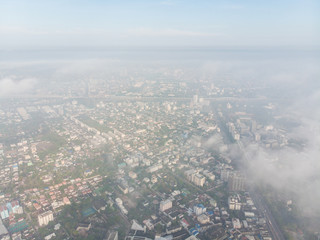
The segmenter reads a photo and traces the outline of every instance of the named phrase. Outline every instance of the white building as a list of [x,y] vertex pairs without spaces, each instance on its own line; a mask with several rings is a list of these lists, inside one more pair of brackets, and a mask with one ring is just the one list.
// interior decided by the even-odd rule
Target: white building
[[156,164],[152,166],[150,166],[147,170],[147,172],[152,173],[157,171],[163,168],[162,164]]
[[107,236],[103,239],[106,240],[118,240],[118,231],[110,231],[110,229],[107,233]]
[[206,209],[203,204],[199,204],[195,205],[193,209],[195,214],[197,215],[197,216],[202,214],[206,212]]
[[167,200],[161,201],[160,204],[160,211],[165,211],[171,208],[172,208],[172,201],[168,199]]
[[234,230],[235,229],[240,229],[242,226],[240,220],[237,218],[232,218],[232,222]]
[[198,173],[193,169],[186,171],[185,174],[188,180],[194,183],[195,185],[203,187],[202,186],[204,185],[205,181],[205,177],[202,175]]
[[212,181],[216,180],[215,179],[215,175],[207,170],[204,170],[203,173],[204,177],[205,176]]
[[45,212],[41,214],[38,215],[38,222],[40,227],[43,226],[49,225],[48,224],[49,222],[54,220],[53,216],[53,212],[52,211],[49,211]]
[[241,208],[241,202],[239,196],[235,195],[233,196],[229,196],[228,201],[228,205],[230,210],[240,210]]
[[204,185],[205,181],[205,177],[200,174],[195,174],[193,181],[194,184],[198,186],[202,186],[201,187]]

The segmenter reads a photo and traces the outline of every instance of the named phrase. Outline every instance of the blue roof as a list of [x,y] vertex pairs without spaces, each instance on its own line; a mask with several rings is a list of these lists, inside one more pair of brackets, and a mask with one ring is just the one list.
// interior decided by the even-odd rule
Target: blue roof
[[88,208],[82,211],[82,215],[85,217],[86,217],[95,213],[96,213],[95,209],[91,207],[92,208]]
[[197,204],[196,206],[201,208],[205,208],[203,204]]
[[196,230],[192,232],[193,233],[191,234],[195,236],[199,234],[199,231]]

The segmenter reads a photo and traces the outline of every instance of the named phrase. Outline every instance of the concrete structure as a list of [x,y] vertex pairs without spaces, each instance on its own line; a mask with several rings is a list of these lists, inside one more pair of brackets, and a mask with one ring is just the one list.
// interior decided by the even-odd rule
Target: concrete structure
[[238,173],[233,173],[235,174],[230,175],[228,181],[228,185],[229,191],[245,191],[245,177],[242,175]]
[[200,174],[195,174],[194,179],[193,181],[195,185],[203,187],[202,186],[204,185],[205,181],[205,177]]
[[172,208],[172,201],[168,199],[167,200],[161,201],[160,204],[160,211],[165,211],[171,208]]
[[49,222],[54,220],[52,211],[49,211],[45,212],[41,214],[38,215],[38,222],[40,227],[43,226],[49,225],[48,224]]
[[206,209],[203,204],[197,204],[196,206],[195,204],[193,211],[194,209],[194,211],[197,216],[202,214],[206,212]]
[[9,212],[7,207],[5,206],[0,206],[0,215],[3,220],[9,217]]
[[230,174],[230,170],[224,169],[222,171],[221,169],[220,178],[221,180],[225,182],[227,182],[229,178]]
[[91,223],[79,223],[77,227],[76,231],[89,231],[91,227]]
[[205,181],[205,177],[202,175],[196,172],[196,171],[192,169],[187,171],[186,170],[185,174],[188,180],[195,184],[195,185],[203,187],[202,186],[204,185]]
[[125,194],[127,194],[129,190],[127,185],[126,185],[122,183],[120,183],[119,185],[118,183],[118,188]]
[[106,237],[105,236],[104,240],[118,240],[118,231],[108,231]]
[[133,179],[136,179],[137,178],[137,174],[135,172],[131,171],[129,173],[129,177]]
[[3,240],[10,240],[10,236],[6,228],[3,224],[2,220],[0,218],[0,239]]
[[234,230],[235,229],[240,229],[242,226],[240,220],[237,218],[232,218],[232,222]]
[[228,205],[230,210],[240,210],[241,208],[241,203],[239,197],[236,195],[232,196],[229,196],[228,201]]
[[150,166],[147,170],[147,172],[152,173],[157,171],[163,168],[162,164],[156,164],[152,166]]
[[203,214],[201,214],[201,215],[197,217],[197,221],[198,220],[200,224],[205,224],[209,222],[210,220],[210,219],[207,215]]

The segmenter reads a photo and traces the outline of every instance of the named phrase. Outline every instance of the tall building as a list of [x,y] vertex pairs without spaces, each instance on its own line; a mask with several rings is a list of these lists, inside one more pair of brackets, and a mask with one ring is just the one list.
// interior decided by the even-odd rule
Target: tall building
[[193,103],[196,104],[198,103],[198,95],[194,95],[193,98]]
[[184,173],[189,181],[193,182],[195,185],[203,187],[202,186],[204,185],[205,181],[205,177],[202,175],[196,172],[196,171],[192,169],[190,170],[189,170]]
[[198,216],[206,212],[206,209],[203,204],[199,204],[195,205],[193,209],[195,214]]
[[230,196],[228,197],[228,201],[229,209],[232,210],[240,210],[241,208],[241,202],[239,196],[235,195],[234,196]]
[[222,181],[227,182],[229,178],[230,172],[229,170],[223,169],[222,171],[221,169],[220,177]]
[[194,184],[198,186],[202,186],[201,187],[204,185],[205,181],[205,177],[200,174],[195,174],[193,180]]
[[53,212],[52,211],[49,211],[45,212],[41,214],[38,215],[38,222],[40,227],[43,226],[49,225],[48,224],[49,222],[54,220],[53,216]]
[[9,240],[11,239],[8,231],[4,225],[3,224],[2,220],[0,218],[0,239],[3,240]]
[[239,173],[234,173],[230,175],[228,181],[228,185],[229,191],[245,191],[245,176],[244,176]]
[[168,199],[167,200],[161,201],[160,204],[160,211],[165,211],[171,208],[172,208],[172,201]]
[[251,130],[252,132],[256,131],[257,127],[257,125],[256,121],[252,120],[251,125]]

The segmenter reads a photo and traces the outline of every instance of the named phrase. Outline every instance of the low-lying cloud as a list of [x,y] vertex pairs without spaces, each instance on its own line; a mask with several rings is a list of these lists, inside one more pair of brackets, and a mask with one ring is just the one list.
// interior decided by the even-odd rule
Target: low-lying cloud
[[303,216],[312,218],[314,223],[320,224],[320,207],[319,203],[320,199],[320,138],[319,134],[320,130],[320,109],[316,106],[320,101],[320,90],[309,96],[299,99],[286,110],[289,114],[299,121],[301,124],[288,134],[289,138],[296,140],[302,143],[302,148],[298,149],[290,146],[277,150],[267,149],[256,144],[252,144],[245,147],[244,151],[246,152],[247,158],[243,159],[244,166],[248,172],[248,177],[253,183],[258,182],[262,182],[271,186],[280,192],[285,192],[291,195]]
[[30,93],[34,88],[36,83],[36,79],[32,78],[28,78],[18,79],[11,77],[7,77],[0,80],[0,97],[5,97],[18,96],[24,94]]

